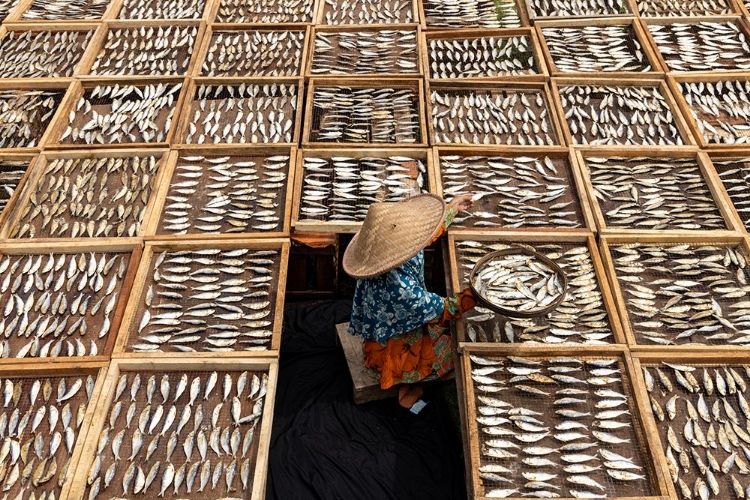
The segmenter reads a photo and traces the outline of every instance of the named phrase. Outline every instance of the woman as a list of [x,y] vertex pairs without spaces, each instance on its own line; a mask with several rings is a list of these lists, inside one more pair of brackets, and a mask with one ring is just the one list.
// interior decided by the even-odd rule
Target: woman
[[471,195],[457,196],[447,208],[444,201],[437,196],[424,194],[396,203],[376,203],[371,205],[361,228],[347,248],[343,258],[343,268],[351,276],[357,279],[349,332],[364,337],[365,365],[385,390],[400,383],[399,403],[409,409],[422,396],[422,388],[408,384],[449,377],[453,369],[453,346],[448,324],[451,319],[456,319],[477,304],[469,289],[446,299],[425,289],[423,249],[438,239],[452,222],[457,213],[472,207]]

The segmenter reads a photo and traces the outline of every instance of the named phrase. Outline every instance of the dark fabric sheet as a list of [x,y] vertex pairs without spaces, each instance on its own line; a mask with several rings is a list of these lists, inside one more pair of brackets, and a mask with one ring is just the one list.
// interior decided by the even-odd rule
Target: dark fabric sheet
[[348,321],[351,305],[350,301],[331,301],[310,308],[290,310],[285,313],[272,439],[270,449],[267,500],[336,500],[380,500],[391,499],[418,500],[465,499],[465,489],[460,444],[441,390],[436,386],[427,387],[425,396],[430,402],[419,415],[414,415],[399,406],[395,398],[358,405],[353,404],[351,380],[342,350],[335,342],[335,324]]

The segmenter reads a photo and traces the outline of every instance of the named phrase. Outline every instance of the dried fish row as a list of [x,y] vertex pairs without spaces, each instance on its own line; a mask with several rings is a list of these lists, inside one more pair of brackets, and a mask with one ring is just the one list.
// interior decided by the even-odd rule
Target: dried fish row
[[98,437],[95,453],[86,473],[86,499],[143,495],[147,498],[162,498],[178,499],[196,495],[212,498],[227,498],[248,495],[252,489],[256,457],[258,453],[260,428],[269,381],[268,374],[263,372],[208,371],[194,372],[167,371],[163,372],[123,373],[118,379],[115,393]]
[[703,21],[695,23],[676,23],[665,25],[647,24],[656,45],[670,71],[678,72],[750,69],[750,45],[738,22],[732,21],[713,22]]
[[433,87],[430,98],[433,133],[433,143],[458,144],[509,145],[547,146],[559,144],[543,89],[488,88],[484,89],[441,89]]
[[219,23],[312,23],[316,5],[315,0],[221,0],[214,22]]
[[618,0],[527,0],[526,4],[534,18],[545,17],[577,17],[608,16],[625,14],[629,14],[629,8],[626,1]]
[[125,0],[119,14],[119,19],[196,19],[202,18],[206,3],[205,0],[170,0],[166,2],[155,0]]
[[299,221],[328,221],[358,223],[363,221],[371,203],[379,202],[397,202],[427,190],[425,186],[426,168],[422,160],[406,156],[372,157],[350,157],[338,155],[328,158],[310,155],[303,159],[303,174],[299,214]]
[[750,229],[750,158],[719,158],[713,160],[713,164],[730,198],[731,202],[741,219],[746,229]]
[[[565,298],[557,308],[541,318],[511,319],[500,316],[487,309],[480,307],[463,316],[463,323],[468,339],[473,342],[558,344],[565,343],[588,344],[603,344],[615,342],[608,315],[597,279],[592,257],[585,243],[546,244],[542,243],[532,245],[525,243],[521,244],[552,259],[568,276],[568,290]],[[470,273],[477,261],[489,252],[510,248],[507,244],[458,239],[455,244],[460,287],[467,287]]]
[[340,0],[324,0],[324,9],[323,24],[331,25],[354,24],[408,24],[416,22],[411,0],[358,0],[354,1]]
[[750,435],[746,430],[746,423],[750,415],[747,387],[750,370],[748,366],[737,365],[695,364],[664,362],[660,364],[642,364],[642,370],[652,412],[663,447],[664,459],[679,499],[687,500],[706,500],[712,498],[746,498],[750,483],[745,477],[750,471]]
[[409,144],[419,143],[423,138],[420,123],[419,102],[420,96],[417,90],[410,88],[384,87],[367,87],[359,88],[340,86],[323,87],[315,85],[312,92],[312,110],[310,142]]
[[571,85],[559,87],[561,102],[572,138],[573,144],[610,145],[622,144],[633,145],[684,145],[683,140],[668,102],[657,86],[599,85]]
[[533,46],[530,37],[525,35],[518,36],[485,36],[472,38],[454,39],[428,39],[428,53],[432,78],[467,78],[532,75],[539,74],[539,70],[534,58]]
[[243,31],[214,31],[207,55],[202,67],[202,75],[216,77],[257,76],[300,76],[305,41],[305,30],[245,30]]
[[221,143],[290,143],[294,140],[298,93],[298,86],[294,84],[244,84],[236,85],[198,85],[191,109],[192,115],[183,142],[188,144]]
[[424,0],[422,3],[425,20],[428,27],[435,28],[443,27],[450,28],[516,28],[522,25],[517,6],[513,0]]
[[584,224],[581,208],[574,185],[572,169],[566,159],[546,156],[524,156],[510,157],[466,155],[440,155],[441,184],[447,201],[462,194],[473,194],[475,199],[474,208],[459,213],[451,227],[484,227],[495,228],[548,227],[581,228]]
[[10,13],[18,4],[20,0],[3,0],[0,4],[0,22],[4,22]]
[[2,213],[13,196],[19,184],[29,167],[29,161],[0,160],[0,214]]
[[20,18],[23,20],[61,20],[59,21],[72,20],[101,19],[110,3],[110,0],[34,0]]
[[165,142],[172,124],[182,83],[172,84],[159,83],[155,85],[98,85],[91,89],[86,89],[68,114],[68,124],[57,142],[65,144],[80,144],[91,145]]
[[727,0],[692,0],[688,2],[680,0],[636,0],[639,13],[643,17],[687,17],[700,16],[727,15],[734,14],[732,7]]
[[283,227],[290,156],[283,154],[268,156],[204,156],[191,154],[181,156],[177,162],[157,233],[180,235],[192,233],[212,234],[281,231]]
[[270,348],[273,326],[277,284],[281,255],[278,250],[253,250],[246,248],[224,250],[215,248],[192,250],[165,251],[155,254],[136,316],[130,326],[135,330],[129,340],[128,351],[143,353],[174,352],[233,352],[266,350]]
[[559,498],[645,498],[654,495],[650,481],[652,473],[644,454],[641,434],[636,430],[635,407],[629,388],[624,382],[628,375],[625,364],[619,357],[578,356],[552,357],[484,356],[470,351],[471,376],[476,414],[468,416],[476,422],[478,447],[477,497],[500,498],[510,497]]
[[705,141],[712,144],[747,144],[750,140],[750,80],[722,80],[715,82],[679,82],[678,86],[689,107],[692,114]]
[[142,26],[138,28],[117,28],[108,30],[107,37],[90,70],[91,75],[184,75],[189,65],[198,32],[198,26],[168,26],[148,27]]
[[750,303],[745,298],[750,291],[748,284],[747,257],[744,249],[735,245],[683,244],[626,244],[608,245],[627,312],[626,317],[638,343],[665,345],[744,345],[750,342]]
[[0,456],[0,480],[4,494],[10,498],[60,498],[62,487],[69,481],[77,463],[71,461],[96,383],[94,375],[77,375],[40,378],[25,376],[16,376],[0,379],[3,390],[3,407],[0,416],[1,431],[0,436],[4,442]]
[[0,324],[4,339],[0,341],[0,358],[13,358],[85,357],[103,354],[115,315],[130,257],[123,253],[86,252],[77,254],[47,254],[7,255],[0,258],[0,306],[3,312]]
[[419,74],[418,42],[416,29],[403,30],[381,29],[364,31],[342,31],[330,32],[319,30],[315,32],[312,60],[310,72],[316,76],[325,75],[380,74],[384,73]]
[[726,230],[726,225],[695,158],[611,157],[585,157],[584,161],[593,187],[593,191],[607,226],[625,229],[658,230]]
[[40,140],[44,134],[65,92],[64,90],[39,91],[35,90],[0,90],[0,148],[18,148],[38,146]]
[[26,206],[21,209],[21,214],[10,230],[10,238],[55,238],[134,237],[139,235],[159,166],[159,159],[153,156],[135,156],[131,157],[117,157],[54,159],[50,160],[31,192]]
[[541,31],[556,69],[563,73],[590,72],[647,72],[653,69],[639,42],[633,24],[621,25],[570,27],[543,27]]
[[85,49],[94,34],[93,30],[85,31],[8,31],[0,42],[0,78],[66,77],[73,77],[73,71],[83,55]]

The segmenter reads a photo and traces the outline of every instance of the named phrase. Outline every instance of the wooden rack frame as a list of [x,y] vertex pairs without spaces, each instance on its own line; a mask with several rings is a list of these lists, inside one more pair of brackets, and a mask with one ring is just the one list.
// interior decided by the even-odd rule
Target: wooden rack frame
[[[578,358],[616,357],[624,364],[628,377],[622,382],[630,396],[631,408],[640,408],[640,399],[635,397],[639,391],[639,386],[634,377],[635,369],[626,349],[622,346],[524,346],[509,346],[505,345],[489,346],[473,345],[465,348],[460,359],[461,371],[460,375],[464,393],[462,403],[466,405],[463,428],[468,428],[468,436],[464,443],[465,454],[469,455],[471,467],[466,470],[470,477],[466,480],[470,485],[470,494],[477,500],[485,500],[490,498],[482,495],[483,489],[478,469],[480,465],[479,430],[475,417],[477,413],[475,404],[474,385],[471,376],[471,364],[470,355],[487,356],[500,356],[549,357],[572,356]],[[654,447],[649,427],[644,421],[643,412],[631,412],[634,431],[640,440],[640,446],[645,464],[651,476],[651,488],[656,493],[652,496],[636,497],[642,500],[667,500],[678,497],[669,496],[668,482],[663,474],[657,451]],[[527,497],[515,496],[507,497],[513,500],[520,500]],[[622,500],[635,500],[622,497],[616,497]],[[560,500],[574,500],[569,497]]]
[[565,233],[596,233],[597,228],[582,177],[575,164],[575,153],[568,148],[560,147],[556,149],[541,149],[537,152],[531,147],[522,150],[518,147],[484,147],[463,148],[443,147],[434,147],[430,159],[432,174],[436,188],[435,194],[444,197],[440,157],[449,155],[478,156],[526,157],[545,156],[562,159],[568,162],[573,177],[568,180],[573,196],[578,200],[583,218],[583,226],[579,228],[568,228],[555,226],[518,228],[482,228],[478,227],[468,228],[452,226],[447,230],[454,235],[466,232],[478,234],[483,233],[496,234],[500,232],[510,231],[520,234],[533,234],[550,230]]
[[0,219],[0,241],[13,241],[31,246],[65,242],[71,243],[76,242],[86,243],[95,240],[87,237],[65,238],[10,238],[11,230],[21,219],[21,213],[28,204],[31,196],[50,161],[62,159],[129,158],[137,156],[155,156],[160,163],[156,174],[139,233],[132,238],[126,237],[106,237],[101,239],[112,243],[129,242],[135,245],[146,233],[146,229],[155,212],[155,207],[165,184],[168,150],[148,150],[102,149],[89,151],[46,151],[36,158],[33,169],[29,168],[22,192],[14,197],[14,208],[10,211],[6,209],[6,220]]
[[[607,149],[582,147],[576,148],[573,154],[578,174],[582,179],[587,197],[595,218],[599,233],[606,236],[615,235],[635,235],[650,234],[684,236],[703,235],[707,240],[738,235],[743,229],[742,225],[731,211],[730,207],[726,200],[721,181],[706,154],[691,147],[665,150],[661,148],[620,146]],[[599,157],[611,157],[640,158],[646,156],[669,159],[674,158],[694,159],[706,184],[726,225],[726,230],[703,230],[667,229],[655,230],[637,229],[614,226],[608,226],[600,205],[597,199],[596,194],[585,159],[590,156]]]
[[[590,233],[581,232],[575,233],[551,230],[542,232],[526,233],[515,231],[463,231],[459,233],[448,232],[448,249],[451,275],[449,288],[456,293],[462,289],[461,277],[459,273],[458,256],[455,244],[460,241],[471,240],[492,243],[504,243],[510,245],[522,243],[543,244],[578,243],[584,245],[588,248],[596,275],[596,279],[612,332],[613,345],[626,343],[626,337],[623,332],[617,307],[612,295],[606,273],[598,252],[594,235]],[[463,322],[456,322],[460,352],[477,347],[494,349],[505,346],[509,348],[522,349],[533,347],[525,343],[504,343],[490,342],[486,343],[469,341]],[[576,349],[593,347],[578,343],[574,344],[566,343],[559,346],[572,346]]]
[[8,230],[6,227],[10,218],[13,213],[18,202],[27,196],[32,188],[32,179],[34,179],[36,174],[36,163],[40,161],[38,156],[19,154],[1,154],[0,161],[26,161],[30,164],[14,190],[13,196],[9,198],[4,209],[0,213],[0,241],[3,239],[2,236]]
[[[280,344],[290,244],[288,239],[226,240],[215,240],[195,239],[197,235],[192,240],[174,241],[150,241],[146,243],[132,290],[130,294],[120,327],[112,357],[120,359],[137,360],[158,360],[166,357],[184,359],[204,356],[216,360],[227,358],[277,357]],[[146,286],[151,280],[151,265],[155,254],[165,250],[170,251],[193,250],[206,248],[266,250],[272,249],[280,252],[278,277],[276,284],[276,292],[270,307],[274,314],[270,349],[263,351],[205,352],[185,353],[170,352],[166,353],[135,353],[128,350],[129,341],[136,333],[139,311]]]
[[681,236],[641,233],[626,236],[620,235],[609,235],[600,237],[600,247],[601,257],[608,275],[613,296],[621,321],[629,349],[634,353],[661,353],[661,355],[677,353],[702,353],[709,350],[718,353],[730,353],[739,351],[748,352],[747,346],[733,345],[674,345],[666,346],[638,343],[632,328],[624,295],[615,270],[614,260],[610,251],[610,245],[637,243],[646,244],[682,244],[687,243],[699,245],[723,244],[728,245],[737,245],[745,251],[746,255],[750,255],[750,238],[739,235],[718,237],[711,237],[705,234],[685,235]]
[[70,471],[72,479],[68,495],[60,498],[85,498],[88,471],[96,455],[99,435],[104,427],[120,376],[126,372],[152,371],[159,370],[163,372],[184,371],[263,371],[268,371],[268,382],[258,438],[259,445],[252,482],[251,500],[262,500],[265,496],[267,469],[278,373],[278,363],[275,359],[259,358],[251,360],[238,358],[216,359],[209,360],[198,358],[191,359],[164,359],[116,360],[111,363],[95,409],[95,416],[90,423],[90,427],[83,448],[79,453],[80,459],[76,468]]
[[[534,28],[511,28],[507,29],[462,29],[427,31],[423,32],[425,42],[421,44],[422,51],[423,73],[428,80],[435,84],[444,82],[449,83],[459,83],[469,81],[483,82],[488,81],[513,80],[535,82],[547,82],[550,76],[537,32]],[[529,38],[529,44],[533,51],[534,62],[537,70],[537,74],[521,75],[514,75],[506,74],[493,77],[473,77],[452,79],[444,78],[436,78],[432,77],[429,43],[433,40],[470,40],[491,37],[501,38],[525,36]]]
[[700,151],[699,156],[704,156],[704,163],[712,166],[709,170],[714,177],[717,188],[717,200],[720,195],[727,212],[726,217],[732,219],[739,233],[746,236],[750,234],[747,227],[745,226],[743,217],[739,215],[734,203],[728,193],[714,162],[719,160],[723,161],[735,159],[750,158],[748,152],[735,149],[730,151],[724,151],[724,150],[706,153]]

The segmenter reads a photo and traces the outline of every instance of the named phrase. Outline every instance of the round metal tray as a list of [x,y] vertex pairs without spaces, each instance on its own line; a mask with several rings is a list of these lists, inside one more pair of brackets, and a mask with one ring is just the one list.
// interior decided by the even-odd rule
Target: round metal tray
[[[470,274],[469,281],[469,285],[472,292],[482,306],[504,316],[522,318],[532,318],[542,316],[552,311],[559,306],[565,298],[568,288],[568,282],[567,277],[563,270],[553,261],[547,257],[526,247],[514,246],[507,249],[491,252],[480,259],[475,265]],[[554,271],[559,277],[562,288],[562,292],[558,298],[543,308],[521,311],[514,309],[507,309],[491,302],[479,293],[474,286],[474,279],[478,271],[481,270],[485,263],[498,257],[506,255],[517,255],[519,254],[529,255],[544,264]]]

